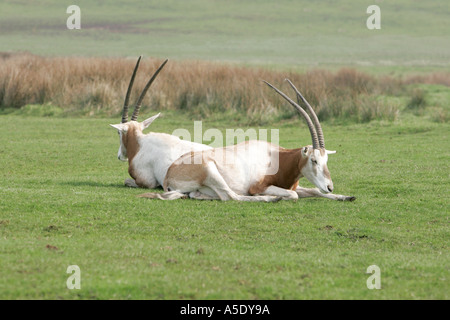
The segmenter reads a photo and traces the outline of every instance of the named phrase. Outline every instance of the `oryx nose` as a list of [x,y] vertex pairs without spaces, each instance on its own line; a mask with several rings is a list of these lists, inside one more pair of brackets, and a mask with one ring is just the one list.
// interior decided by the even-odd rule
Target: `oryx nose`
[[329,192],[332,192],[333,190],[333,185],[328,185],[327,188]]

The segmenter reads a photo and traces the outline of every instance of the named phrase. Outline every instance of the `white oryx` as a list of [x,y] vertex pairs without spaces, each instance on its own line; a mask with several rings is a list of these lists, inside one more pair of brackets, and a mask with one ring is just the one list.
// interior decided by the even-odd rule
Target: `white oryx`
[[168,60],[165,60],[153,75],[146,85],[137,102],[130,121],[128,121],[128,110],[129,100],[135,77],[142,56],[140,56],[135,67],[129,84],[124,103],[122,114],[122,122],[111,126],[117,129],[120,137],[120,145],[118,153],[118,158],[122,161],[128,161],[129,165],[129,174],[134,179],[125,179],[125,185],[133,187],[155,188],[162,185],[168,169],[173,162],[186,152],[212,149],[211,147],[201,144],[183,140],[180,139],[176,136],[164,133],[159,133],[151,132],[147,134],[143,134],[143,130],[147,128],[160,114],[151,117],[141,122],[136,122],[141,105],[147,91]]
[[[297,94],[298,104],[269,83],[265,82],[288,101],[304,118],[308,125],[312,139],[312,145],[296,149],[287,149],[277,146],[265,141],[251,140],[232,146],[188,153],[182,156],[171,165],[163,182],[164,193],[145,193],[141,197],[170,200],[188,197],[196,199],[208,199],[258,201],[275,201],[281,199],[297,199],[301,197],[324,197],[329,199],[345,201],[354,201],[355,197],[331,194],[333,190],[333,184],[327,167],[328,155],[336,152],[326,150],[321,126],[315,113],[310,105],[292,83],[288,81]],[[304,176],[318,188],[302,188],[298,186],[298,180]],[[314,123],[305,110],[300,107],[300,99],[305,103],[314,120]]]

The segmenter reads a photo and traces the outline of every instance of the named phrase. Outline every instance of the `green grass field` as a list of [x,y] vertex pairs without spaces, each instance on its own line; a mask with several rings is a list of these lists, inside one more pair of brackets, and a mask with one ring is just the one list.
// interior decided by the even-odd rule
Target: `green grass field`
[[[448,126],[411,116],[404,122],[393,124],[379,122],[341,126],[324,125],[327,146],[339,152],[328,160],[337,193],[357,196],[356,202],[347,203],[318,199],[303,199],[295,202],[257,203],[180,200],[167,202],[137,198],[144,191],[123,187],[123,181],[127,176],[127,166],[116,158],[118,144],[116,132],[108,125],[118,119],[63,119],[32,117],[3,116],[0,134],[2,161],[0,211],[0,299],[13,299],[249,299],[449,299],[448,209],[449,169]],[[291,120],[279,126],[281,145],[291,148],[310,143],[306,128]],[[152,125],[152,130],[171,133],[177,127],[192,129],[194,123],[174,114],[169,114]],[[81,270],[81,290],[69,290],[66,286],[68,265],[78,265]],[[368,290],[366,268],[374,264],[380,267],[382,290]],[[222,127],[236,128],[235,122],[221,122]],[[214,125],[204,121],[204,128]]]
[[[338,151],[328,161],[336,193],[357,196],[356,202],[338,202],[322,199],[257,203],[182,200],[164,202],[136,197],[147,191],[124,187],[123,182],[128,176],[126,164],[117,160],[118,134],[108,125],[121,120],[103,115],[87,116],[88,111],[67,113],[68,107],[50,104],[0,108],[0,299],[449,299],[449,155],[449,87],[439,81],[425,84],[416,83],[393,95],[383,92],[377,97],[377,103],[398,108],[399,114],[390,120],[376,120],[364,123],[343,119],[328,119],[323,125],[327,148]],[[297,72],[318,68],[334,71],[346,65],[377,75],[401,76],[437,72],[448,73],[450,60],[449,10],[447,1],[330,1],[210,1],[206,0],[128,1],[74,1],[81,9],[81,30],[66,29],[67,4],[52,0],[6,0],[0,2],[0,54],[25,51],[44,56],[155,57],[176,60],[205,60]],[[264,121],[264,127],[280,129],[280,144],[288,149],[311,144],[307,127],[299,120],[279,117]],[[176,111],[161,110],[166,114],[150,126],[152,131],[172,133],[177,128],[193,129],[193,122],[200,114],[194,110]],[[210,112],[203,119],[203,129],[247,128],[246,114]],[[368,30],[366,7],[375,3],[381,7],[381,30]],[[368,290],[366,268],[376,264],[381,270],[381,290]],[[69,265],[79,265],[81,272],[81,290],[69,290],[66,285]],[[144,107],[140,120],[154,113]],[[301,179],[302,186],[312,186]],[[20,85],[27,86],[27,78]]]
[[369,70],[373,72],[417,72],[442,70],[449,67],[450,47],[448,4],[446,0],[427,2],[400,0],[393,2],[383,1],[377,2],[381,10],[381,30],[367,30],[366,21],[369,16],[366,12],[368,6],[374,4],[373,0],[355,1],[348,0],[332,1],[271,1],[267,0],[247,1],[174,0],[162,1],[75,1],[81,10],[81,30],[67,30],[66,25],[68,5],[54,0],[24,1],[6,0],[0,3],[0,51],[28,51],[35,54],[56,55],[136,56],[140,54],[162,58],[225,61],[275,68],[296,69],[301,70],[317,67],[335,68],[347,65]]

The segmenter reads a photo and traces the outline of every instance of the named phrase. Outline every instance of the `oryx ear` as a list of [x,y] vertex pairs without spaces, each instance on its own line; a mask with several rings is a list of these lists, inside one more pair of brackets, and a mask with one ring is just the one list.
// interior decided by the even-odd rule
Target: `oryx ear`
[[326,153],[329,154],[334,154],[337,152],[335,151],[326,150]]
[[161,113],[159,113],[145,120],[141,123],[142,127],[142,130],[146,129],[155,119],[159,117]]
[[302,155],[305,157],[309,156],[308,155],[308,147],[306,146],[302,148]]
[[124,123],[120,123],[122,124],[110,124],[110,126],[111,126],[119,131],[123,132],[124,131],[126,130],[126,124]]

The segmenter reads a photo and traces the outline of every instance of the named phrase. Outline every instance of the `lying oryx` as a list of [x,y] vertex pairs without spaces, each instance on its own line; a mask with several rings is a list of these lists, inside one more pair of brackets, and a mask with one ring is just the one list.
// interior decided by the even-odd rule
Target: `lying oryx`
[[[333,190],[333,184],[327,167],[328,155],[336,152],[326,150],[322,130],[316,115],[311,107],[290,81],[289,83],[297,93],[297,98],[302,100],[307,106],[314,120],[314,124],[304,110],[287,96],[267,82],[265,82],[287,100],[306,119],[314,145],[296,149],[285,149],[265,141],[251,140],[232,146],[188,153],[176,160],[169,168],[163,186],[165,193],[149,193],[141,195],[142,197],[169,200],[183,198],[187,196],[196,199],[208,199],[258,201],[266,201],[270,199],[255,197],[243,197],[239,195],[258,195],[273,196],[272,200],[282,199],[297,199],[301,197],[323,197],[335,200],[348,201],[354,201],[354,197],[330,194]],[[304,176],[318,188],[302,188],[298,186],[298,180]]]
[[133,85],[136,73],[142,56],[140,56],[134,69],[127,91],[122,113],[122,123],[111,126],[118,130],[120,138],[120,145],[118,153],[118,158],[122,161],[128,161],[129,165],[129,174],[134,179],[125,179],[125,185],[132,187],[140,187],[153,188],[162,185],[168,168],[177,159],[186,152],[211,149],[211,147],[202,144],[181,140],[176,136],[163,133],[156,133],[152,132],[144,135],[142,131],[148,127],[160,114],[158,114],[139,123],[137,119],[141,105],[147,91],[158,74],[169,60],[165,60],[153,75],[146,85],[137,102],[130,121],[128,121],[128,107],[131,90]]

